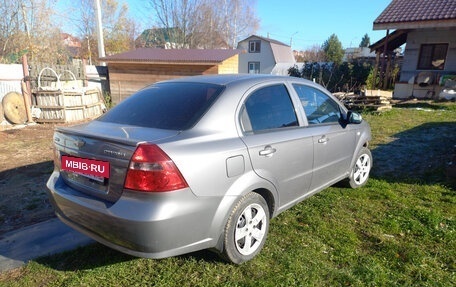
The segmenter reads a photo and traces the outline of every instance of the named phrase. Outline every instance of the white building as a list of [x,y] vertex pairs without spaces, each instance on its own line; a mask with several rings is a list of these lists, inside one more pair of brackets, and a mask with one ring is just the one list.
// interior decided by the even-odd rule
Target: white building
[[239,73],[267,74],[284,75],[288,75],[288,69],[294,66],[296,63],[291,47],[279,41],[254,35],[253,35],[241,41],[240,41],[237,48],[242,51],[239,57]]

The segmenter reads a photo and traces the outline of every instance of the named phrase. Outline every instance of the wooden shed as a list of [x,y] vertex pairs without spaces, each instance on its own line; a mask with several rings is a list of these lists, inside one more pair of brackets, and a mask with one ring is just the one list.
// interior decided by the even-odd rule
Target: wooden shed
[[238,60],[239,50],[229,49],[171,49],[149,48],[140,48],[131,51],[101,58],[100,61],[106,62],[108,67],[109,79],[112,102],[116,104],[140,89],[155,82],[181,77],[206,74],[219,74],[238,73]]

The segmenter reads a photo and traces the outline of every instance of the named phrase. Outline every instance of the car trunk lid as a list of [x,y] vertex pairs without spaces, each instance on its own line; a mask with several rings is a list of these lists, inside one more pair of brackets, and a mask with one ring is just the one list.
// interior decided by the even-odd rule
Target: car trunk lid
[[138,143],[144,142],[157,143],[171,137],[178,135],[179,131],[164,130],[93,121],[89,123],[73,127],[58,127],[54,135],[55,155],[55,165],[66,184],[76,191],[110,202],[116,202],[122,193],[129,163]]

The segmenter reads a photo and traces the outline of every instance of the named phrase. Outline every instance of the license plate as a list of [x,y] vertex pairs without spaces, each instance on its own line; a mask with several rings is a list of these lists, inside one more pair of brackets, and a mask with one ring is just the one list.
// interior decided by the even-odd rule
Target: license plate
[[61,169],[64,170],[69,171],[83,175],[98,181],[103,181],[104,178],[109,178],[110,174],[110,166],[109,162],[102,161],[68,156],[61,156]]

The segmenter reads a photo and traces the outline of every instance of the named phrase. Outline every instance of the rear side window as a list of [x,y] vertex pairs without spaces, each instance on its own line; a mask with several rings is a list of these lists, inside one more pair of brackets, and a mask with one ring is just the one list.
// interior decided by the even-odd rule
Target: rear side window
[[197,122],[205,113],[222,92],[223,86],[204,83],[162,83],[153,85],[142,90],[131,96],[116,106],[103,116],[98,119],[99,121],[153,128],[173,130],[185,130],[194,126]]
[[280,84],[262,88],[252,93],[245,102],[244,109],[241,118],[242,124],[245,131],[258,131],[281,128],[296,126],[298,126],[297,118],[288,91],[284,85]]

